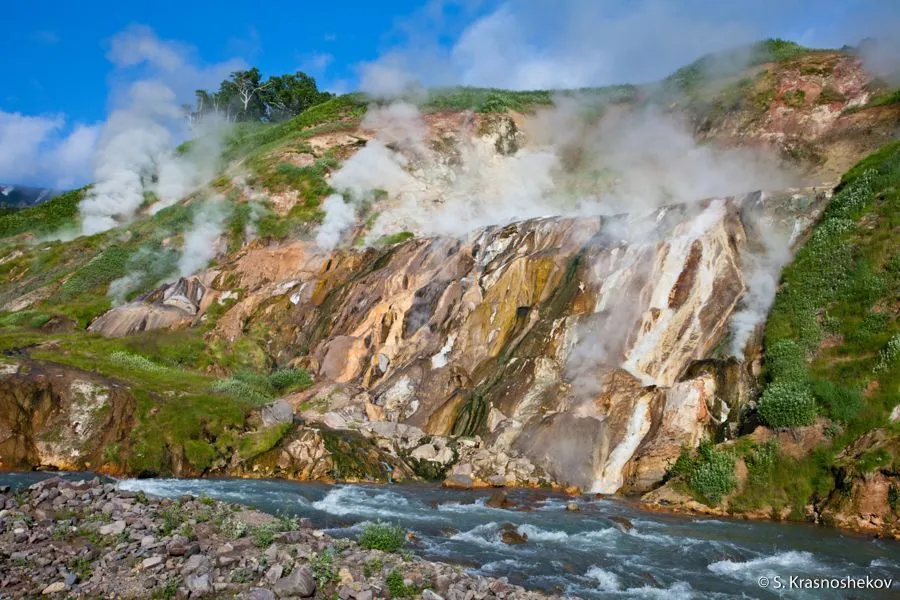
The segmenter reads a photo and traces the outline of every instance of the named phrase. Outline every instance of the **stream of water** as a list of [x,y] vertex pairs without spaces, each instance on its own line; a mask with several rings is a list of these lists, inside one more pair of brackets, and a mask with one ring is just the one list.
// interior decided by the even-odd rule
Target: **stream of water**
[[[364,521],[380,520],[402,523],[418,538],[411,548],[425,558],[460,563],[478,574],[504,576],[521,585],[591,598],[805,598],[900,598],[900,581],[895,582],[891,591],[774,589],[776,576],[787,586],[791,576],[818,578],[863,577],[900,579],[900,544],[809,525],[688,517],[647,512],[621,499],[578,498],[579,512],[565,510],[569,498],[543,491],[511,490],[509,499],[531,510],[494,509],[485,504],[492,490],[460,491],[422,485],[369,486],[365,485],[330,485],[272,480],[210,479],[133,479],[119,481],[120,488],[164,496],[205,494],[218,499],[245,504],[273,513],[280,511],[307,517],[334,537],[356,537]],[[529,537],[525,544],[506,545],[499,538],[505,523]],[[28,484],[34,476],[0,474],[0,484]],[[769,588],[760,588],[759,578],[768,578]],[[622,524],[625,518],[634,528]]]

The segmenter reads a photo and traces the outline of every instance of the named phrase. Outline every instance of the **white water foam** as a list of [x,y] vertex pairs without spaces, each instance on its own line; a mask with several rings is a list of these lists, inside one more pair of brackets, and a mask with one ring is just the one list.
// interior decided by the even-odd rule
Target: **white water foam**
[[627,598],[628,597],[644,599],[677,600],[689,600],[702,597],[708,598],[710,596],[698,596],[687,582],[677,582],[667,588],[652,587],[648,585],[637,588],[629,588],[624,591]]
[[597,589],[601,591],[617,591],[621,589],[621,584],[618,575],[595,565],[589,568],[584,576],[597,582]]
[[504,573],[511,569],[520,572],[526,572],[535,566],[531,564],[517,559],[504,559],[485,563],[474,571],[486,575],[490,575],[498,573]]
[[432,513],[417,513],[410,505],[409,500],[401,495],[391,492],[375,492],[354,486],[342,486],[329,491],[324,498],[311,504],[313,508],[337,516],[356,515],[371,518],[409,519],[423,521],[448,520],[442,517],[437,517]]
[[437,507],[438,511],[445,512],[463,513],[496,510],[507,510],[505,509],[494,509],[496,508],[486,506],[486,499],[480,498],[471,503],[462,503],[454,501],[439,504]]
[[479,525],[469,530],[456,533],[450,539],[457,541],[461,541],[470,543],[484,547],[492,547],[510,549],[511,547],[505,544],[500,540],[499,533],[500,526],[497,522],[490,522],[485,524]]
[[529,541],[553,542],[562,543],[567,542],[570,538],[569,534],[563,531],[553,530],[545,530],[530,524],[522,524],[516,530],[522,535],[526,535]]
[[812,553],[803,551],[789,551],[742,561],[724,560],[715,562],[708,565],[708,569],[714,573],[728,577],[732,579],[754,583],[762,576],[771,578],[777,575],[794,574],[805,572],[815,572],[822,575],[826,574],[825,567],[816,561]]

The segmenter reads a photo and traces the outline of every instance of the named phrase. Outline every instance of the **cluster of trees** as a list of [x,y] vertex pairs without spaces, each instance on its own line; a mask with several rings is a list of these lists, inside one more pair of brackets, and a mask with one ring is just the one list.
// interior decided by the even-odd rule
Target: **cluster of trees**
[[291,118],[313,105],[318,104],[334,96],[330,93],[318,90],[315,79],[303,72],[273,76],[264,81],[258,68],[254,67],[248,70],[234,72],[220,84],[217,91],[196,90],[196,106],[185,105],[185,113],[189,123],[193,124],[203,119],[206,115],[216,113],[230,122],[247,121],[265,121],[276,122]]

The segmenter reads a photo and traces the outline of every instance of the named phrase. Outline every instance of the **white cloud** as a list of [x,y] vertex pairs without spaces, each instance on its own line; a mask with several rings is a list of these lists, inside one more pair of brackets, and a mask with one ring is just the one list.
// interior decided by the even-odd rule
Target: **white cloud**
[[[626,2],[619,0],[508,0],[473,18],[459,3],[436,0],[398,24],[399,44],[387,49],[380,59],[360,66],[362,88],[369,86],[380,91],[392,88],[370,83],[401,82],[401,89],[409,88],[409,78],[428,87],[455,84],[523,89],[580,87],[655,81],[705,54],[731,48],[768,37],[792,38],[800,32],[805,43],[819,48],[858,43],[865,35],[891,31],[897,20],[894,0],[872,0],[859,7],[849,0],[836,1],[825,6],[812,0],[758,0],[754,2],[728,0],[712,3],[705,0],[637,0]],[[468,15],[468,22],[457,28],[459,12]],[[810,14],[817,14],[816,27],[810,29]],[[892,40],[890,33],[879,37]]]
[[735,20],[717,20],[711,15],[687,14],[672,3],[648,0],[632,4],[626,9],[612,2],[588,0],[562,0],[552,6],[537,2],[506,3],[490,14],[477,20],[462,33],[451,51],[451,60],[458,69],[461,84],[505,87],[521,89],[569,88],[603,84],[646,81],[658,78],[707,52],[727,48],[752,39],[753,34],[749,27]]
[[29,116],[0,110],[0,181],[5,183],[34,184],[44,184],[60,188],[72,187],[85,183],[98,130],[97,126],[78,124],[71,128],[66,128],[66,118],[62,115]]

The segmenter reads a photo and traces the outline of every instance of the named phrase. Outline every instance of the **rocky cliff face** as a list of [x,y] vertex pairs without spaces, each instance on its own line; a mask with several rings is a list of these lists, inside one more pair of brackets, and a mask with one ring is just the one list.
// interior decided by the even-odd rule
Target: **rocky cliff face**
[[[249,248],[223,269],[199,275],[209,285],[181,282],[138,303],[117,308],[93,323],[92,329],[111,336],[137,330],[133,314],[151,314],[194,289],[190,306],[177,308],[186,319],[201,322],[209,305],[227,303],[210,336],[230,344],[252,332],[278,364],[306,367],[316,375],[315,387],[283,399],[305,419],[339,429],[354,429],[393,445],[400,435],[379,425],[397,423],[411,427],[415,441],[397,450],[436,467],[454,485],[531,484],[553,481],[603,493],[647,489],[659,481],[684,444],[694,446],[744,401],[714,370],[690,369],[727,338],[729,322],[747,288],[743,255],[752,250],[746,238],[760,200],[756,195],[743,199],[713,199],[695,206],[672,207],[646,216],[535,219],[479,230],[464,239],[439,237],[415,239],[388,247],[324,252],[311,243],[296,242],[275,248]],[[819,206],[814,197],[799,195],[771,199],[765,208],[772,214],[811,217]],[[468,436],[477,438],[468,446],[449,441]]]
[[107,462],[105,452],[126,438],[134,410],[134,400],[127,390],[113,382],[81,370],[26,360],[0,363],[0,469],[28,468],[38,466],[55,469],[76,470],[95,468]]

